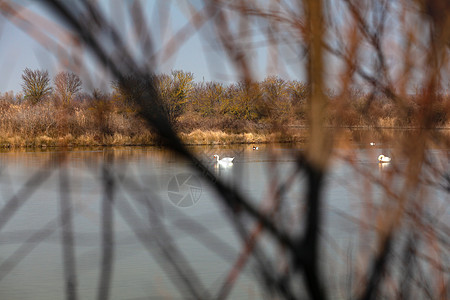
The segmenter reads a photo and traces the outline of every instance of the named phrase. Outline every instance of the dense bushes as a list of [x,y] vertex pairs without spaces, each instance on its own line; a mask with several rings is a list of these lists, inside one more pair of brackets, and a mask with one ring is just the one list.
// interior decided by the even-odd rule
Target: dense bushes
[[[298,81],[287,81],[277,77],[269,77],[260,82],[240,82],[227,85],[215,82],[195,82],[193,74],[175,70],[169,75],[157,75],[145,82],[133,76],[125,77],[121,84],[112,82],[112,93],[105,93],[95,89],[91,94],[81,93],[80,88],[81,82],[75,74],[60,72],[54,82],[58,82],[59,86],[54,89],[49,85],[48,73],[41,71],[33,71],[25,69],[27,81],[39,80],[43,76],[46,82],[44,95],[41,97],[9,93],[0,95],[0,111],[1,117],[0,142],[4,145],[12,144],[11,139],[23,145],[35,144],[35,138],[44,136],[49,139],[57,140],[66,137],[64,141],[71,144],[148,143],[152,141],[151,133],[140,119],[135,101],[140,98],[147,88],[156,88],[160,96],[160,107],[153,107],[167,114],[169,120],[179,132],[187,134],[196,130],[224,132],[230,134],[249,132],[267,134],[274,130],[280,130],[280,125],[306,125],[308,116],[308,100],[309,89],[307,85]],[[355,88],[344,95],[337,96],[331,91],[327,91],[328,103],[328,115],[325,126],[341,126],[412,127],[418,122],[418,117],[426,111],[432,121],[429,126],[448,126],[450,103],[448,96],[438,95],[439,99],[431,108],[417,101],[423,97],[411,96],[399,105],[390,99],[379,95],[369,95]],[[32,79],[33,72],[37,72],[42,76]]]
[[65,105],[59,105],[51,99],[47,99],[35,104],[26,102],[12,104],[0,98],[0,112],[2,116],[1,120],[0,137],[1,146],[39,146],[43,143],[37,141],[44,137],[48,140],[43,144],[48,146],[68,144],[77,145],[92,145],[115,144],[111,137],[118,136],[127,137],[127,144],[135,144],[135,139],[147,143],[151,143],[151,136],[149,131],[145,129],[145,124],[132,113],[120,113],[108,102],[109,98],[101,100],[90,98],[83,101],[75,102],[69,107]]

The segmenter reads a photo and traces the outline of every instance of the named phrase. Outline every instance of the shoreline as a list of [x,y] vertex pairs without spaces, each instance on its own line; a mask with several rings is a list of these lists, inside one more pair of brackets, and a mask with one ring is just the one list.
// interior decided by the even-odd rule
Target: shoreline
[[[45,149],[103,147],[134,147],[157,146],[161,145],[157,138],[151,135],[145,135],[133,137],[126,137],[119,134],[115,134],[111,136],[87,136],[73,137],[69,135],[63,137],[53,138],[46,136],[40,136],[32,138],[23,138],[18,136],[8,137],[0,137],[0,150],[29,149]],[[264,134],[248,132],[244,133],[226,133],[222,131],[208,131],[194,130],[193,132],[187,133],[180,133],[179,136],[185,145],[189,146],[202,145],[220,145],[243,144],[291,143],[292,142],[304,142],[307,138],[303,135],[288,135],[280,133],[276,133]]]
[[[154,135],[148,133],[131,137],[121,135],[116,133],[112,135],[83,135],[76,137],[69,135],[53,138],[45,135],[41,136],[24,138],[20,136],[0,137],[0,149],[4,150],[23,149],[45,149],[97,147],[133,147],[160,146],[161,144]],[[228,133],[218,130],[204,130],[198,129],[194,130],[189,133],[179,133],[179,136],[185,145],[189,146],[202,145],[221,145],[244,144],[292,143],[306,142],[308,138],[308,127],[288,127],[286,132],[262,133],[253,132],[237,133]],[[394,127],[365,127],[358,126],[354,127],[328,127],[326,128],[344,130],[348,133],[357,132],[361,130],[366,130],[371,131],[375,134],[380,131],[388,131],[388,132],[401,130],[407,132],[411,130],[416,130],[421,128],[404,127],[406,128]],[[427,130],[450,131],[450,127],[441,127],[443,128],[425,129]]]

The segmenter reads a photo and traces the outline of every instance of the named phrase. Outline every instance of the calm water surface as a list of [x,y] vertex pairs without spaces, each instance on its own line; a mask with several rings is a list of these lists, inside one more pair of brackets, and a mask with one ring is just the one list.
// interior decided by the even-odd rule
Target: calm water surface
[[[96,299],[99,281],[101,258],[101,208],[103,196],[102,167],[106,161],[112,161],[108,166],[114,169],[118,179],[124,183],[117,186],[114,200],[117,206],[114,215],[114,260],[111,293],[111,299],[145,299],[184,298],[177,273],[166,267],[155,239],[148,238],[144,243],[139,237],[139,232],[145,232],[164,237],[163,243],[177,247],[200,281],[211,294],[215,295],[239,254],[241,242],[230,219],[212,187],[189,164],[165,150],[157,148],[124,148],[103,150],[66,152],[65,168],[55,168],[60,152],[12,152],[0,154],[0,208],[4,210],[15,194],[25,200],[17,209],[9,213],[0,234],[0,299],[63,299],[65,295],[61,219],[61,194],[68,196],[73,206],[76,281],[79,299]],[[277,145],[273,146],[260,146],[258,151],[253,151],[251,146],[221,147],[196,147],[192,148],[219,178],[238,189],[256,204],[263,203],[273,180],[283,181],[295,168],[293,153],[302,151],[301,146]],[[344,161],[336,160],[326,181],[323,241],[327,261],[333,261],[333,270],[345,270],[345,263],[340,263],[338,248],[347,249],[353,242],[357,226],[341,212],[358,218],[362,205],[361,192],[373,194],[374,198],[381,192],[376,189],[365,191],[353,169]],[[232,291],[230,299],[261,299],[261,289],[250,262]],[[356,164],[376,176],[382,176],[389,166],[380,166],[376,161],[378,152],[390,149],[364,149],[356,149]],[[284,211],[301,211],[304,194],[304,179],[300,174],[284,197]],[[237,157],[232,167],[217,166],[212,158],[214,154]],[[34,176],[44,181],[30,191],[23,186]],[[65,171],[68,177],[68,193],[61,180]],[[151,221],[147,216],[156,214],[159,221]],[[301,220],[279,220],[283,222],[301,223]],[[442,155],[442,150],[432,155]],[[145,201],[152,203],[149,208]],[[48,175],[44,171],[53,170]]]

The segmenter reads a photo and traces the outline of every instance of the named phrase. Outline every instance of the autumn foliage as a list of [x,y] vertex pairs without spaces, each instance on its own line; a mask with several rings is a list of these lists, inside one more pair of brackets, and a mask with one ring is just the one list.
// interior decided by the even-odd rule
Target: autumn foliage
[[[309,110],[307,101],[310,92],[307,84],[299,81],[287,80],[274,76],[270,76],[259,82],[239,82],[227,84],[218,82],[196,82],[193,73],[177,70],[167,74],[154,75],[146,81],[131,74],[122,80],[121,84],[117,81],[111,82],[110,92],[101,91],[97,89],[90,93],[83,92],[81,79],[75,74],[70,72],[59,72],[53,80],[53,87],[47,71],[25,69],[23,76],[23,94],[5,93],[0,96],[0,107],[2,114],[0,138],[3,147],[20,146],[58,145],[65,144],[83,145],[154,144],[151,129],[146,128],[140,117],[139,108],[134,103],[149,89],[155,89],[160,96],[158,105],[151,108],[156,112],[164,114],[180,133],[189,134],[195,130],[222,132],[232,134],[249,133],[266,135],[277,132],[286,127],[294,128],[305,127],[308,121]],[[424,108],[419,101],[422,91],[410,96],[402,114],[386,97],[370,95],[361,90],[353,89],[347,93],[346,106],[338,105],[339,101],[333,91],[327,91],[326,96],[330,108],[325,121],[327,126],[357,128],[412,128],[417,124],[417,117]],[[449,125],[450,99],[445,93],[437,94],[438,100],[429,109],[433,122],[430,126],[445,127]],[[232,139],[227,142],[239,142],[243,139]],[[259,138],[250,142],[258,142]]]

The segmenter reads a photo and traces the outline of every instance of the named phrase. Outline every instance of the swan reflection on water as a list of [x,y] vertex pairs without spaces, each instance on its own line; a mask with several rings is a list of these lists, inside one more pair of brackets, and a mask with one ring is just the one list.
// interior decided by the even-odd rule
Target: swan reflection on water
[[392,168],[391,164],[388,162],[381,162],[377,164],[379,165],[378,166],[380,171],[384,171],[391,170]]
[[216,160],[213,167],[214,167],[214,171],[216,176],[220,176],[223,175],[227,176],[229,175],[224,175],[231,171],[233,164],[234,157],[225,157],[221,159],[220,159],[219,155],[215,155],[213,156]]
[[378,159],[379,170],[381,171],[385,171],[390,169],[391,168],[390,164],[391,160],[391,158],[386,156],[382,154],[380,155],[379,155],[377,159]]
[[234,159],[234,157],[225,157],[221,159],[218,157],[220,156],[215,154],[213,157],[216,158],[216,162],[220,164],[221,165],[226,166],[230,166],[234,164],[232,163]]

